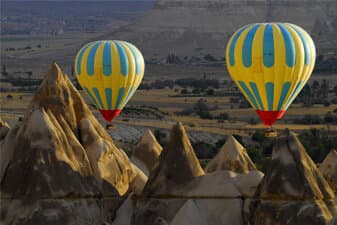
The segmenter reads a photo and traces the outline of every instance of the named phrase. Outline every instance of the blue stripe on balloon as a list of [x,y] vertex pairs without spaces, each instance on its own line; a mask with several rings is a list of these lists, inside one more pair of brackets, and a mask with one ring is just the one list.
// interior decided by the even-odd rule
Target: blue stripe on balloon
[[304,63],[305,61],[305,65],[309,65],[310,63],[310,52],[308,44],[305,38],[304,39],[304,35],[302,31],[301,31],[295,26],[291,24],[289,24],[297,33],[299,35],[302,42],[304,49],[305,56]]
[[272,67],[274,64],[274,41],[272,25],[271,24],[267,24],[264,31],[263,48],[263,62],[266,67]]
[[96,43],[95,43],[93,47],[90,50],[87,60],[87,72],[89,76],[93,76],[94,74],[95,58],[96,52],[101,43],[102,42],[98,42]]
[[80,51],[78,55],[77,62],[77,66],[76,64],[77,68],[77,73],[78,77],[80,75],[82,71],[81,72],[81,67],[83,55],[87,48],[89,47],[90,43],[88,44],[86,44]]
[[282,106],[284,103],[286,97],[290,88],[291,84],[290,82],[285,82],[283,85],[281,94],[278,104],[278,110],[281,110]]
[[252,63],[252,51],[253,41],[257,30],[260,26],[260,24],[257,24],[253,26],[253,27],[247,34],[244,41],[242,51],[242,57],[243,65],[246,67],[250,67]]
[[100,109],[104,109],[104,105],[98,89],[96,88],[92,88],[97,100],[98,100],[98,101],[100,108]]
[[120,88],[118,94],[117,101],[116,102],[115,109],[121,108],[118,106],[120,106],[123,96],[124,96],[125,88]]
[[108,109],[111,110],[112,110],[112,89],[110,88],[105,88],[105,96],[107,101]]
[[289,67],[293,67],[295,65],[296,55],[295,47],[294,42],[290,33],[286,28],[285,26],[281,24],[277,24],[280,29],[282,33],[285,45],[286,53],[286,63]]
[[299,91],[303,86],[303,82],[301,81],[299,81],[296,85],[294,89],[289,98],[289,103],[288,101],[287,106],[291,105],[290,104],[294,99],[297,95]]
[[135,60],[136,70],[136,75],[139,75],[140,73],[140,61],[138,57],[137,58],[137,54],[135,48],[136,47],[134,47],[130,44],[126,42],[123,43],[126,44],[131,51],[134,59]]
[[246,85],[243,81],[238,81],[238,82],[240,86],[247,95],[250,100],[250,103],[251,101],[256,109],[258,109],[259,108],[257,103],[253,95]]
[[242,27],[235,35],[232,40],[229,51],[229,61],[231,66],[234,66],[235,62],[234,52],[235,52],[236,43],[241,34],[248,26],[247,24],[246,26]]
[[257,98],[258,103],[260,106],[259,110],[260,109],[264,110],[264,108],[259,92],[258,88],[256,84],[257,83],[251,82],[249,82],[250,86],[252,89],[254,93],[256,100]]
[[87,87],[84,87],[84,89],[87,94],[93,103],[95,104],[96,108],[98,108],[98,104],[96,100]]
[[268,104],[268,110],[270,110],[270,112],[273,108],[274,96],[274,84],[271,82],[267,82],[265,85],[266,89],[266,93]]
[[111,53],[110,42],[106,42],[104,46],[103,53],[103,61],[102,59],[103,65],[103,74],[106,76],[110,76],[112,73],[112,58]]
[[128,59],[125,51],[121,44],[118,41],[114,41],[115,45],[116,44],[118,51],[120,59],[121,70],[121,74],[125,76],[128,75]]
[[131,87],[129,90],[129,91],[123,103],[122,107],[124,107],[129,100],[132,96],[136,90],[136,88],[135,87]]

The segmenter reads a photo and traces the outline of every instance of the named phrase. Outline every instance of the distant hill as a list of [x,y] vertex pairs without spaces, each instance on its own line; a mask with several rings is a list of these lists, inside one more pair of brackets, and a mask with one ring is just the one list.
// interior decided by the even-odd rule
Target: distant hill
[[318,54],[322,54],[328,56],[337,55],[337,14],[337,1],[329,0],[259,0],[159,0],[153,8],[143,17],[133,24],[116,33],[105,35],[116,38],[128,40],[135,43],[145,54],[146,58],[159,57],[165,57],[171,52],[176,53],[179,57],[190,56],[195,56],[209,53],[218,57],[224,57],[224,48],[226,43],[233,32],[246,24],[257,22],[275,21],[276,22],[290,22],[301,26],[307,30],[312,36],[318,49]]

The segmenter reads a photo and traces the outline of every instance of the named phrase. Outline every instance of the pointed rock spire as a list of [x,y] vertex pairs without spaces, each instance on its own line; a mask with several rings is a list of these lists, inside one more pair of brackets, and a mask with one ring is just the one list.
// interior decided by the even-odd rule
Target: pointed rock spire
[[56,63],[53,63],[48,70],[42,83],[35,95],[26,113],[22,124],[11,132],[2,147],[2,155],[7,156],[1,159],[1,192],[5,195],[18,197],[22,196],[29,197],[33,196],[37,198],[61,198],[65,196],[94,196],[103,194],[110,195],[123,195],[129,189],[129,185],[136,175],[126,155],[116,148],[109,135],[96,119],[79,93],[68,78],[61,70]]
[[131,160],[131,161],[139,167],[147,176],[149,173],[149,171],[151,171],[153,167],[158,160],[159,156],[162,151],[162,147],[158,142],[152,132],[148,129],[138,143],[132,153]]
[[337,151],[334,149],[332,149],[320,165],[319,168],[319,169],[330,185],[335,192],[337,191]]
[[204,175],[204,171],[202,169],[187,135],[182,123],[178,123],[173,127],[171,131],[169,140],[163,151],[160,156],[159,161],[150,173],[148,181],[144,189],[143,194],[148,195],[154,196],[163,195],[168,195],[173,192],[171,191],[181,185],[185,184],[190,181],[197,177]]
[[251,224],[255,225],[274,224],[285,224],[292,225],[311,224],[324,225],[331,220],[332,216],[336,213],[336,209],[334,199],[335,197],[333,192],[321,173],[320,173],[315,164],[311,159],[295,134],[291,132],[279,138],[274,147],[271,161],[263,179],[258,188],[254,198],[259,199],[250,206]]
[[274,147],[271,163],[258,189],[258,194],[261,198],[266,199],[270,198],[293,199],[303,200],[310,199],[330,199],[334,198],[334,194],[324,178],[316,166],[295,134],[292,132],[279,138]]
[[205,171],[209,173],[219,170],[228,170],[233,171],[239,173],[247,173],[252,170],[257,170],[254,164],[247,153],[245,149],[233,136],[229,136],[226,142],[223,146],[219,152],[206,166]]

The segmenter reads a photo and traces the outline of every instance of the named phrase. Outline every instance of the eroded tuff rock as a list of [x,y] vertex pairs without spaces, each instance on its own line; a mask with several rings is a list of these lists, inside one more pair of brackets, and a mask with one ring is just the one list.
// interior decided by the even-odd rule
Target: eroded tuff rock
[[337,151],[334,149],[332,149],[320,165],[319,168],[319,169],[330,185],[335,192],[337,192]]
[[[37,91],[24,117],[23,122],[18,124],[11,129],[6,136],[1,147],[1,199],[6,204],[1,204],[1,223],[6,224],[74,224],[101,224],[112,220],[116,209],[122,202],[121,196],[130,190],[131,184],[137,176],[137,172],[133,167],[127,156],[116,147],[108,134],[95,118],[78,92],[67,77],[56,64],[52,64],[49,69],[40,87]],[[109,200],[104,199],[109,196]]]
[[191,144],[184,128],[182,124],[178,122],[178,124],[174,126],[170,134],[170,138],[161,155],[160,156],[159,161],[152,170],[147,183],[142,194],[146,196],[164,196],[168,197],[177,187],[185,184],[197,177],[204,175],[204,172],[200,165],[199,161],[194,152],[193,148]]
[[0,118],[0,142],[3,138],[4,139],[8,132],[10,127],[9,126],[7,123]]
[[131,222],[131,220],[134,209],[135,202],[133,194],[131,193],[128,197],[119,208],[116,213],[116,215],[115,219],[112,224],[113,225],[129,225]]
[[331,220],[332,216],[336,213],[336,204],[334,201],[335,195],[321,173],[319,171],[294,133],[288,133],[278,139],[273,151],[271,164],[258,188],[255,198],[257,199],[255,203],[251,204],[251,224],[256,225],[260,225],[269,224],[276,225],[280,224],[297,225],[307,224],[324,225]]
[[337,225],[337,213],[331,220],[328,224],[329,225]]
[[184,204],[185,200],[183,199],[174,198],[174,191],[177,187],[181,187],[197,177],[204,175],[204,173],[196,156],[184,128],[182,124],[178,123],[171,131],[169,140],[159,158],[159,162],[155,164],[154,168],[151,170],[147,184],[146,184],[142,194],[137,201],[133,215],[131,224],[138,225],[166,224],[171,220],[182,205]]
[[219,170],[228,170],[233,171],[239,173],[247,173],[252,170],[257,170],[254,164],[247,153],[245,149],[233,136],[229,136],[226,142],[223,146],[219,152],[207,165],[205,169],[206,172],[211,172]]
[[240,225],[244,223],[245,204],[244,197],[248,198],[253,197],[257,187],[263,176],[262,173],[256,170],[245,173],[236,173],[232,171],[216,171],[212,173],[204,174],[190,144],[184,128],[181,123],[172,128],[172,130],[169,141],[160,156],[159,161],[150,173],[149,179],[142,194],[137,200],[133,215],[132,224],[136,225],[167,224],[193,224],[196,220],[200,221],[205,221],[209,224],[216,225],[226,224],[226,221],[230,221],[234,224]]
[[162,150],[162,148],[151,131],[151,130],[148,129],[142,137],[134,149],[131,156],[131,161],[141,169],[147,176],[149,175],[149,171],[151,171],[157,161]]

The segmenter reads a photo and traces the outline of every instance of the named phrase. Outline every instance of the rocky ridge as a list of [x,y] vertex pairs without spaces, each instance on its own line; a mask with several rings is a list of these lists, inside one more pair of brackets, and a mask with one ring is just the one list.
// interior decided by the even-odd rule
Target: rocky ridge
[[[90,224],[104,223],[113,219],[114,212],[123,201],[122,196],[133,189],[139,189],[139,181],[135,187],[134,179],[138,178],[138,173],[126,155],[116,147],[108,134],[95,118],[79,93],[55,62],[50,67],[40,87],[37,91],[22,121],[9,130],[6,136],[1,142],[1,182],[0,189],[2,202],[1,207],[3,224],[83,224],[85,221]],[[91,219],[97,216],[96,220]]]

